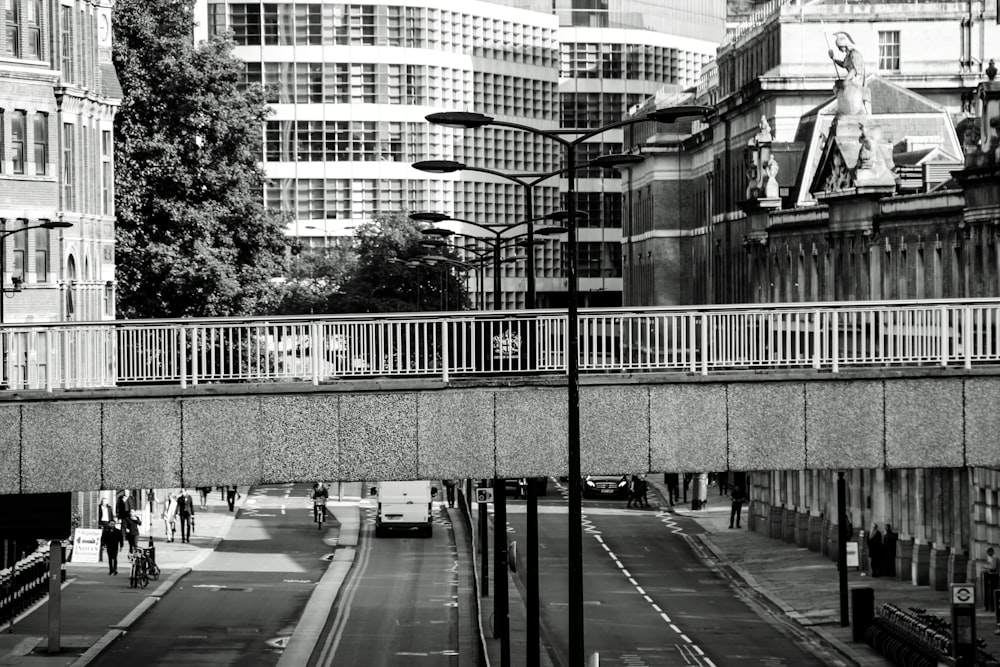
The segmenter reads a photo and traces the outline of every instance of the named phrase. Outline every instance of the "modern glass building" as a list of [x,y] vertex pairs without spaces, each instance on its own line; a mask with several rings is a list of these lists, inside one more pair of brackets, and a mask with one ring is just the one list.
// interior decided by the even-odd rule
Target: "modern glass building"
[[[255,3],[203,0],[197,5],[198,38],[229,31],[246,66],[246,83],[263,83],[275,112],[266,124],[263,161],[268,180],[266,203],[293,216],[288,232],[318,247],[350,234],[353,227],[379,213],[432,210],[481,224],[512,224],[562,207],[558,178],[533,187],[533,212],[526,211],[524,186],[493,175],[470,171],[429,175],[411,166],[419,160],[444,159],[512,174],[551,172],[562,166],[559,147],[530,134],[502,127],[465,131],[433,126],[423,118],[434,111],[469,110],[537,128],[588,128],[620,119],[631,106],[665,88],[680,90],[694,86],[704,63],[711,59],[724,34],[725,4],[722,0],[677,0],[670,2],[524,3],[430,0],[369,4],[319,2]],[[580,235],[580,287],[585,304],[618,304],[621,300],[621,196],[617,171],[580,170],[579,203],[589,218]],[[566,287],[562,278],[565,251],[558,239],[536,247],[537,306],[561,306]],[[503,264],[503,308],[524,307],[527,286],[523,264]],[[582,160],[621,150],[621,134],[609,132],[580,153]],[[488,267],[484,279],[488,290],[493,281]]]

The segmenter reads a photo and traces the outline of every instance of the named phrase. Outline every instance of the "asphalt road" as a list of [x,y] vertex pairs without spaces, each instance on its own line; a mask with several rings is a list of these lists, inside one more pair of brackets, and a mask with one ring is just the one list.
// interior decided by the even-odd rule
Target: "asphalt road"
[[[767,667],[836,665],[842,662],[792,625],[755,601],[685,535],[700,528],[691,520],[652,510],[626,509],[624,501],[584,501],[583,526],[585,656],[599,655],[601,667],[762,665]],[[539,501],[539,565],[541,616],[553,663],[568,665],[567,519],[565,502],[558,495]],[[508,501],[508,540],[525,534],[524,503]]]
[[229,534],[216,551],[184,578],[128,631],[92,664],[99,666],[136,665],[215,665],[264,666],[277,664],[282,640],[290,636],[312,591],[327,565],[321,558],[332,550],[322,542],[326,532],[318,530],[311,517],[310,484],[254,487]]
[[433,536],[427,539],[407,532],[380,538],[374,538],[374,501],[364,501],[361,505],[361,527],[354,564],[331,612],[324,639],[317,648],[309,665],[363,665],[367,667],[392,667],[416,665],[439,666],[459,664],[458,613],[458,556],[451,524],[439,501],[435,501],[436,515]]

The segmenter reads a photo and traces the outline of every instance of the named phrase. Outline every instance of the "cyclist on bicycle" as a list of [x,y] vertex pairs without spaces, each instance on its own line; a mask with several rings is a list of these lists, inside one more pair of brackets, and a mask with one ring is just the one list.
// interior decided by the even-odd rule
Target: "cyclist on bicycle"
[[[322,482],[317,482],[313,484],[312,496],[314,507],[314,518],[317,520],[325,520],[326,516],[326,505],[329,495],[328,487]],[[322,519],[319,518],[319,512],[322,512]]]

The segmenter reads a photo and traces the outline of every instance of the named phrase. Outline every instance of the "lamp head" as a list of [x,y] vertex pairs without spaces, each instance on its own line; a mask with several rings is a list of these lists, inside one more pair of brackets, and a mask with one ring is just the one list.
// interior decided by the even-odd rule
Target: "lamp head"
[[420,240],[419,243],[420,245],[428,247],[445,247],[449,244],[441,238],[426,238]]
[[[540,217],[539,219],[548,220],[565,221],[569,219],[569,211],[563,210],[560,210],[551,212]],[[575,217],[579,220],[585,220],[589,217],[586,212],[577,210]]]
[[489,124],[495,121],[493,117],[478,113],[472,112],[438,112],[430,114],[425,117],[428,122],[434,124],[467,129],[475,129]]
[[556,235],[566,233],[570,230],[563,226],[547,226],[536,229],[533,233],[536,235]]
[[40,224],[41,228],[51,229],[55,229],[68,228],[73,226],[73,223],[68,222],[64,221],[48,221]]
[[441,228],[429,228],[421,230],[421,233],[427,236],[437,237],[441,237],[443,238],[448,237],[454,234],[454,232],[450,230]]
[[466,165],[460,162],[449,160],[427,160],[413,163],[413,168],[428,173],[451,173],[465,169]]
[[647,118],[658,122],[669,123],[673,123],[683,119],[706,120],[716,113],[716,108],[702,105],[681,105],[677,106],[657,109],[648,113]]
[[421,212],[417,212],[411,213],[408,217],[412,220],[422,222],[428,222],[435,223],[453,219],[449,215],[442,213],[430,211],[425,211]]

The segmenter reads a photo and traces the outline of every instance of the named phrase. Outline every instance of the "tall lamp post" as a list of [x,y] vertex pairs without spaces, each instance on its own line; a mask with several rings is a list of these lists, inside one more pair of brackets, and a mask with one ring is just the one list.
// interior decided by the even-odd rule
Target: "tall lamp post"
[[[23,290],[21,278],[12,277],[12,287],[6,287],[6,239],[15,234],[36,229],[60,229],[72,227],[73,223],[62,221],[49,221],[34,225],[26,226],[8,231],[6,227],[6,220],[0,217],[0,282],[2,282],[2,294],[0,294],[0,326],[5,322],[4,306],[7,295],[12,295]],[[3,370],[0,379],[0,388],[6,388],[8,383],[7,362],[7,332],[3,330],[2,357]]]
[[[567,198],[568,260],[567,264],[568,298],[567,321],[568,429],[569,505],[568,509],[569,611],[569,637],[574,638],[569,647],[569,664],[576,667],[585,663],[583,642],[585,635],[583,604],[582,513],[582,488],[580,476],[580,443],[578,323],[577,230],[576,178],[571,170],[568,180]],[[506,127],[548,138],[560,144],[565,151],[567,169],[574,170],[576,163],[577,147],[582,143],[609,130],[650,121],[672,123],[684,118],[706,119],[715,113],[715,108],[694,105],[672,107],[654,110],[643,116],[626,119],[597,128],[583,129],[542,129],[522,124],[500,120],[488,115],[472,112],[441,112],[430,114],[426,118],[430,123],[466,129],[474,129],[490,126]]]

